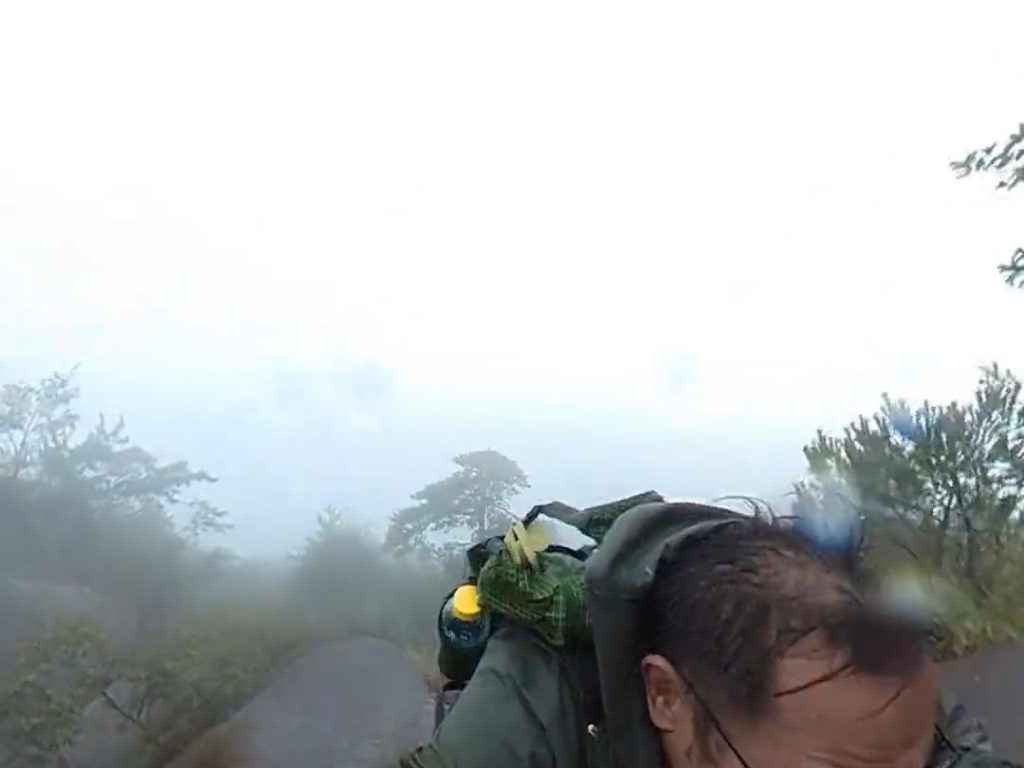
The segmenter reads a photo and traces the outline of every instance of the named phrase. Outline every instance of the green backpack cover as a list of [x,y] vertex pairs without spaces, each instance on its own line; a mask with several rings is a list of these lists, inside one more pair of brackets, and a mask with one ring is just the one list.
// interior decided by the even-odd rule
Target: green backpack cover
[[[585,561],[597,548],[616,519],[630,509],[642,504],[664,502],[663,496],[650,491],[612,502],[580,510],[559,502],[535,506],[503,536],[494,536],[476,544],[467,551],[467,582],[477,586],[481,607],[491,615],[492,626],[511,621],[530,629],[553,648],[583,650],[592,647],[592,629],[584,591]],[[581,549],[572,549],[554,544],[534,552],[524,534],[542,515],[569,524],[594,541],[594,545]],[[439,664],[442,674],[457,686],[464,684],[472,675],[483,651],[468,659],[446,649],[442,636]]]

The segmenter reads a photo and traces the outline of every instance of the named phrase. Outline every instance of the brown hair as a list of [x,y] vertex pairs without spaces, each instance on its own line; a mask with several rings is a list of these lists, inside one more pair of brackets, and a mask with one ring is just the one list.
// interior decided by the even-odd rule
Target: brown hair
[[690,686],[698,702],[697,737],[700,748],[709,749],[713,717],[724,715],[760,718],[772,702],[775,665],[797,641],[820,630],[834,647],[845,653],[849,666],[869,674],[910,676],[924,657],[924,630],[881,612],[864,599],[860,586],[866,581],[856,560],[834,558],[820,552],[794,528],[777,521],[745,516],[733,524],[720,527],[697,539],[688,539],[660,562],[645,610],[643,626],[647,652],[666,657]]

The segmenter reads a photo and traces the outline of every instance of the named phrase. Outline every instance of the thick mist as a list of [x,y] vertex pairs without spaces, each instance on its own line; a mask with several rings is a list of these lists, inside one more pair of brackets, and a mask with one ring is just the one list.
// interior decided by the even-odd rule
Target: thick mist
[[[253,3],[187,0],[163,7],[112,0],[87,3],[15,3],[0,19],[0,278],[0,764],[162,768],[252,708],[321,737],[272,736],[289,748],[357,743],[371,751],[397,734],[418,739],[438,685],[436,615],[461,577],[464,548],[543,501],[586,507],[652,489],[673,500],[745,495],[781,500],[801,478],[849,480],[860,500],[918,530],[926,561],[961,597],[940,645],[942,658],[964,656],[1024,631],[1018,588],[1024,581],[1024,480],[1005,469],[1024,467],[1024,413],[1016,399],[1022,298],[995,270],[1021,243],[1017,199],[977,176],[957,182],[948,164],[1019,125],[1018,4],[992,3],[970,28],[960,9],[872,3],[846,8],[804,1],[602,6],[589,3]],[[411,719],[391,717],[390,689],[400,690]],[[978,371],[996,360],[990,398]],[[925,450],[892,426],[930,438]]]
[[[381,536],[393,511],[407,504],[412,493],[450,471],[450,459],[463,451],[494,447],[518,461],[530,478],[530,488],[514,503],[523,512],[539,501],[560,499],[583,506],[652,487],[677,498],[709,498],[730,493],[774,496],[787,490],[804,470],[800,448],[813,432],[813,424],[801,433],[779,434],[701,427],[690,430],[662,423],[640,409],[473,402],[437,404],[396,394],[363,410],[362,424],[348,416],[335,398],[316,394],[292,401],[274,397],[274,392],[244,404],[233,402],[231,390],[210,390],[197,400],[176,393],[150,390],[126,394],[117,413],[126,415],[132,435],[142,444],[160,446],[162,456],[185,456],[219,478],[208,495],[231,512],[235,527],[223,541],[246,554],[274,555],[291,551],[314,526],[316,512],[329,503],[346,509],[352,521]],[[85,402],[114,401],[107,398],[82,398]],[[96,379],[83,370],[83,382]]]

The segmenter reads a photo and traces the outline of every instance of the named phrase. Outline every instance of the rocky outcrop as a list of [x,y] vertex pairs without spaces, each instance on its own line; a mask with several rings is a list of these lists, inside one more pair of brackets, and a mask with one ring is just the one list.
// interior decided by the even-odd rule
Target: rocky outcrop
[[428,689],[406,654],[392,643],[370,638],[362,638],[328,645],[311,652],[278,674],[271,684],[233,718],[204,735],[167,768],[202,768],[215,765],[224,768],[334,768],[380,768],[426,739],[432,726],[432,705]]
[[[67,768],[99,768],[138,767],[150,765],[157,759],[159,752],[158,748],[141,728],[132,722],[131,716],[138,710],[137,687],[128,680],[120,680],[111,685],[104,693],[90,704],[83,713],[78,730],[71,744],[62,753],[61,765]],[[147,728],[159,730],[161,712],[147,712]]]

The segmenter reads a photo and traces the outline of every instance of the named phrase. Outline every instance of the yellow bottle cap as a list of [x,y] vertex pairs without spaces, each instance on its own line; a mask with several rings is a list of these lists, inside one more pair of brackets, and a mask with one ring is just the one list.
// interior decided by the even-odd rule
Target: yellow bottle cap
[[475,586],[467,584],[458,588],[454,594],[452,600],[452,611],[456,618],[465,621],[471,621],[479,618],[481,611],[479,600],[478,592]]

